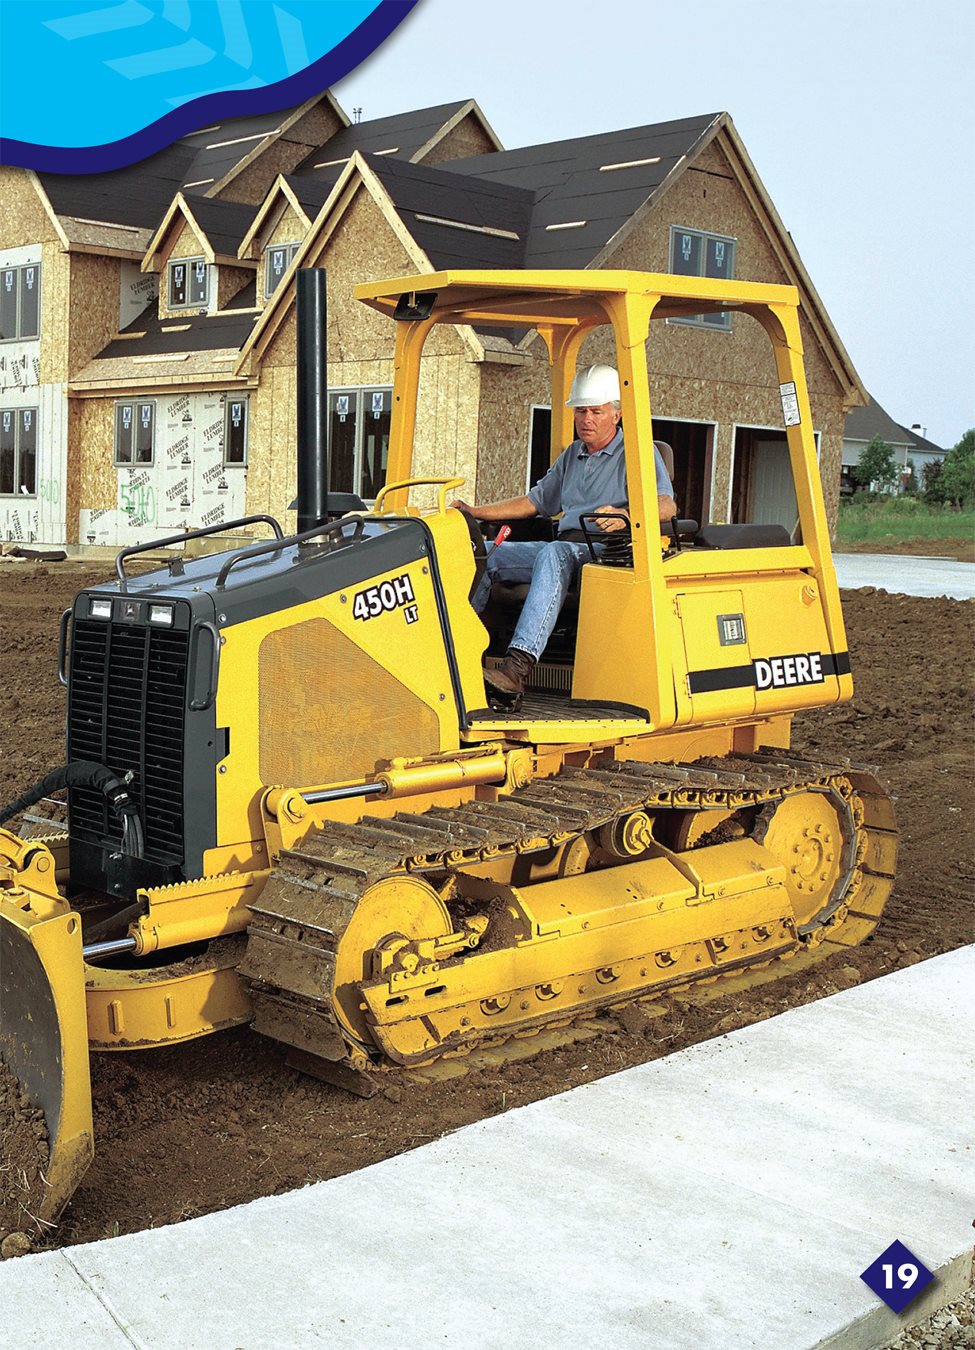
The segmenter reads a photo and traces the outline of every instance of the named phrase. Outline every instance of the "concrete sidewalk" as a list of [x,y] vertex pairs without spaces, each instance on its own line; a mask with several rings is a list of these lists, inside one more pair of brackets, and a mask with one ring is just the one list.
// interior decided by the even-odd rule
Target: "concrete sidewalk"
[[873,586],[892,593],[923,597],[945,597],[962,600],[975,598],[975,565],[946,558],[860,553],[834,553],[833,558],[840,587],[846,589]]
[[[341,1178],[164,1229],[15,1260],[0,1268],[4,1344],[71,1350],[290,1350],[294,1347],[560,1347],[566,1342],[600,1350],[806,1350],[867,1350],[963,1291],[971,1275],[972,1219],[975,1206],[975,999],[975,947],[968,947],[651,1063],[458,1131],[430,1145]],[[858,1276],[896,1238],[940,1276],[900,1319],[889,1313]]]

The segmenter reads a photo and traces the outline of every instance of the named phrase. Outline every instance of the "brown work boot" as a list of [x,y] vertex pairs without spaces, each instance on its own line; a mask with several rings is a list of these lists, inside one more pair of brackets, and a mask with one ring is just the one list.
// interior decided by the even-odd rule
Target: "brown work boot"
[[526,652],[511,647],[499,667],[485,670],[484,677],[489,696],[500,695],[505,706],[517,711],[520,707],[527,683],[536,664],[536,659]]

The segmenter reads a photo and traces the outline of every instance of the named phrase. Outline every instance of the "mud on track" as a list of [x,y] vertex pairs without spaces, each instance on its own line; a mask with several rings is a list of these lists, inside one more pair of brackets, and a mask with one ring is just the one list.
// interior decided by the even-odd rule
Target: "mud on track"
[[[796,724],[795,746],[812,757],[840,754],[881,767],[895,794],[902,835],[899,880],[877,935],[864,946],[836,955],[811,972],[789,974],[774,985],[719,999],[702,1009],[673,996],[662,1018],[606,1018],[607,1034],[580,1045],[540,1054],[531,1060],[438,1083],[398,1087],[365,1102],[288,1070],[280,1048],[244,1028],[164,1051],[94,1056],[92,1068],[97,1156],[51,1244],[69,1244],[167,1223],[360,1168],[461,1126],[649,1059],[975,940],[973,819],[975,815],[975,748],[971,712],[974,605],[946,600],[920,600],[861,590],[843,594],[857,691],[855,704],[809,715]],[[61,761],[65,698],[55,678],[57,616],[82,586],[109,574],[70,562],[47,566],[0,563],[0,801],[10,801]]]

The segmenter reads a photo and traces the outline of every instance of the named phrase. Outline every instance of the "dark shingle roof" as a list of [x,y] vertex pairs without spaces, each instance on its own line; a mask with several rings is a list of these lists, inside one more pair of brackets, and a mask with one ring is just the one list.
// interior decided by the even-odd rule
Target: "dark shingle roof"
[[258,314],[231,310],[212,315],[190,315],[160,319],[154,302],[96,356],[95,360],[113,360],[120,357],[157,355],[173,353],[239,349],[249,336]]
[[[530,236],[522,264],[526,267],[585,267],[656,190],[674,167],[693,150],[721,114],[711,114],[445,162],[442,171],[472,177],[486,183],[516,187],[532,192],[535,198]],[[625,164],[634,166],[614,169],[605,166]]]
[[380,151],[392,151],[397,157],[408,160],[455,115],[462,109],[468,100],[460,101],[407,112],[351,125],[337,132],[324,146],[308,155],[296,169],[297,173],[312,172],[316,164],[349,158],[355,150],[368,155]]
[[937,445],[914,431],[907,428],[901,428],[912,443],[921,452],[933,455],[944,456],[947,452],[944,448]]
[[[481,267],[520,268],[530,228],[534,194],[523,189],[445,173],[441,169],[384,158],[370,157],[369,164],[390,195],[402,220],[436,267]],[[504,232],[496,234],[484,230]]]
[[890,444],[902,445],[912,443],[913,437],[891,418],[871,395],[866,406],[852,409],[845,419],[844,432],[844,439],[869,442],[877,435]]
[[39,179],[57,215],[150,228],[156,227],[178,191],[188,184],[202,184],[201,191],[220,178],[261,144],[261,137],[281,125],[295,110],[291,109],[257,116],[232,119],[186,136],[144,160],[112,172],[89,175],[39,174]]
[[[678,162],[691,153],[719,115],[705,116],[473,157],[432,166],[410,163],[399,155],[366,155],[367,162],[388,192],[401,218],[435,267],[568,268],[589,266],[608,242],[640,208]],[[310,215],[318,211],[342,171],[342,164],[294,174],[287,180]],[[602,166],[650,160],[631,168],[607,169]],[[330,155],[345,131],[326,146]],[[569,224],[567,230],[548,227]]]
[[253,222],[256,210],[254,206],[216,198],[211,199],[194,193],[186,193],[186,199],[188,207],[216,253],[236,257],[241,242]]

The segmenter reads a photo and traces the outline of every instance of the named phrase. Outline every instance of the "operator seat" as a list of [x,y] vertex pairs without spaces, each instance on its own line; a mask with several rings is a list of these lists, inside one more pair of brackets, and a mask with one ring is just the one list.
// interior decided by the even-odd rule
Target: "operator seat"
[[[491,636],[489,653],[503,655],[516,625],[518,616],[529,591],[529,583],[515,583],[495,581],[486,607],[481,617]],[[580,587],[578,582],[568,593],[552,636],[538,664],[569,664],[573,662],[580,595]],[[510,538],[556,538],[554,522],[542,516],[512,525]],[[674,474],[674,452],[669,443],[655,440],[654,445],[659,452],[672,482]]]

